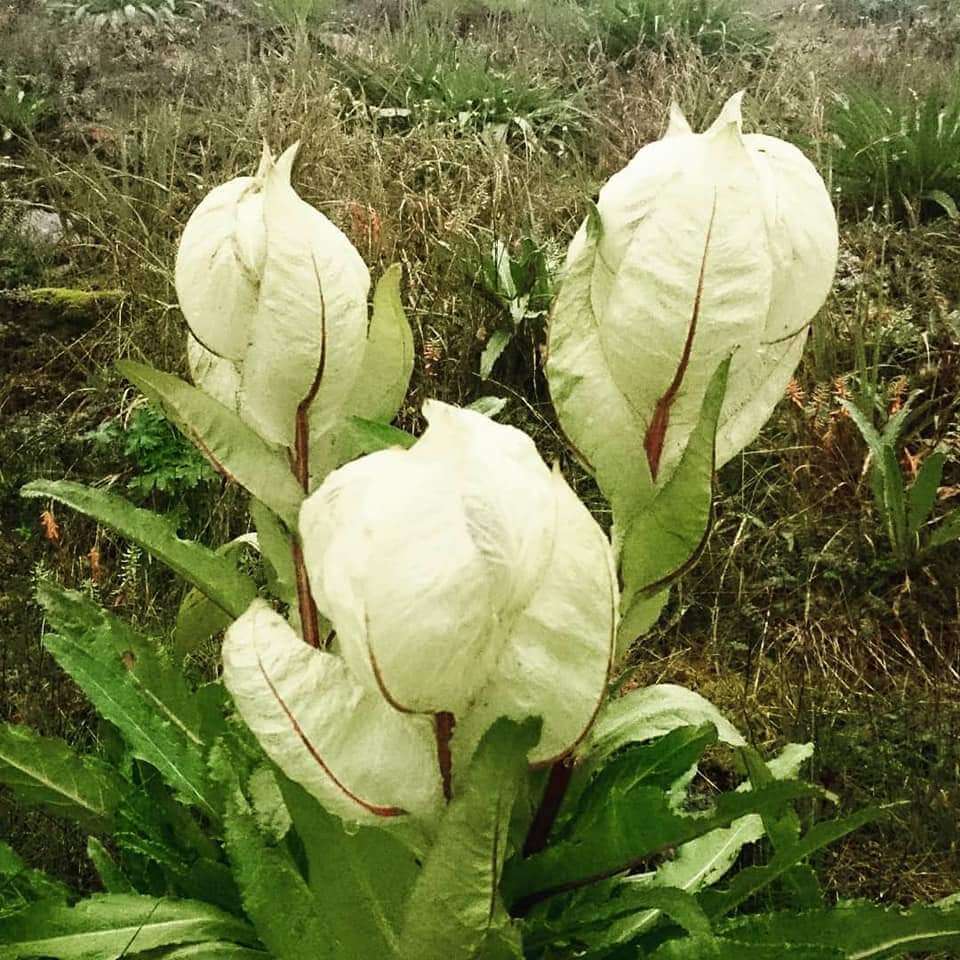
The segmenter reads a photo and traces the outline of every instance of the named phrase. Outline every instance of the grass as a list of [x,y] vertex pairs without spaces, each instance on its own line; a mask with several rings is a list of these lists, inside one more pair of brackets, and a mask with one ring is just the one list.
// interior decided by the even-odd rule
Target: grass
[[830,122],[836,141],[832,156],[834,169],[844,200],[860,210],[870,207],[879,208],[891,216],[904,217],[913,222],[935,215],[946,214],[954,219],[960,218],[957,206],[960,195],[960,84],[944,89],[934,89],[923,94],[885,90],[853,89],[839,97],[831,113]]
[[595,0],[592,19],[604,45],[605,52],[615,59],[630,55],[639,48],[673,48],[685,42],[692,43],[707,55],[726,53],[750,55],[768,48],[771,37],[765,27],[735,0]]
[[397,33],[373,57],[366,51],[331,58],[334,74],[373,118],[388,128],[404,130],[423,125],[441,125],[456,134],[478,133],[489,143],[522,143],[531,148],[548,146],[561,151],[585,131],[587,118],[582,93],[574,87],[565,88],[562,80],[546,70],[529,69],[521,62],[505,62],[500,50],[464,39],[453,43],[442,33],[429,28],[411,34]]
[[[245,19],[209,9],[202,30],[189,21],[117,32],[50,20],[41,8],[25,6],[0,32],[0,60],[52,92],[57,114],[0,147],[0,286],[88,286],[123,290],[127,297],[77,341],[45,336],[0,357],[9,366],[0,385],[0,705],[4,716],[74,740],[99,736],[79,695],[41,652],[39,614],[30,601],[34,572],[43,567],[161,635],[168,632],[181,589],[156,565],[81,518],[54,511],[58,539],[15,490],[36,475],[139,485],[148,503],[173,511],[214,546],[244,531],[236,493],[216,482],[168,491],[153,489],[147,446],[159,440],[161,473],[180,469],[180,450],[146,421],[137,444],[123,431],[101,445],[86,438],[105,421],[131,425],[138,400],[111,368],[119,355],[184,372],[184,327],[175,305],[171,273],[177,236],[192,208],[212,185],[255,168],[262,136],[278,147],[302,139],[296,186],[351,236],[377,276],[390,261],[405,263],[404,295],[416,336],[416,370],[401,425],[415,429],[426,396],[464,403],[494,392],[509,401],[501,418],[529,430],[602,517],[604,507],[559,440],[539,365],[538,324],[482,383],[477,371],[490,331],[510,324],[502,304],[476,288],[476,265],[494,241],[530,237],[552,249],[565,247],[601,182],[659,133],[673,98],[701,128],[731,92],[746,87],[746,127],[796,139],[841,190],[842,259],[834,294],[818,320],[791,392],[757,443],[721,473],[716,524],[706,555],[675,592],[663,622],[635,652],[637,679],[687,683],[719,702],[762,748],[809,737],[818,743],[817,775],[849,805],[904,798],[910,801],[889,824],[848,840],[825,866],[835,894],[909,900],[946,894],[960,885],[957,833],[960,645],[955,546],[915,570],[894,573],[865,470],[867,450],[840,401],[868,389],[883,414],[914,390],[922,394],[904,434],[903,468],[937,447],[949,452],[936,515],[960,501],[960,353],[960,245],[955,226],[918,198],[931,189],[928,180],[873,180],[875,166],[845,168],[834,141],[836,96],[866,80],[894,103],[920,74],[926,90],[943,85],[956,63],[918,23],[889,41],[883,29],[751,9],[743,22],[763,27],[764,41],[705,43],[710,30],[741,16],[738,8],[689,6],[630,7],[647,26],[612,47],[597,4],[364,0],[287,31],[250,5]],[[79,837],[1,801],[0,824],[33,861],[75,878],[89,878]],[[67,237],[53,249],[25,242],[14,228],[24,200],[56,209],[68,220]]]

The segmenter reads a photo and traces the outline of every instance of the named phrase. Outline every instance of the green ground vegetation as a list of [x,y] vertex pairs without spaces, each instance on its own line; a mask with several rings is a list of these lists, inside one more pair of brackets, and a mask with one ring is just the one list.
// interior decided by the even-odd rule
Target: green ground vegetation
[[[600,184],[661,130],[673,98],[700,124],[736,89],[747,89],[746,125],[800,143],[834,189],[841,222],[841,260],[834,292],[813,326],[807,355],[761,439],[720,472],[715,526],[705,555],[676,589],[660,624],[633,652],[634,682],[671,681],[690,685],[718,703],[761,748],[812,738],[818,746],[815,775],[850,806],[907,799],[891,821],[846,838],[821,865],[837,893],[904,902],[941,897],[960,887],[960,546],[910,550],[893,541],[874,494],[870,447],[851,409],[878,431],[906,408],[891,446],[906,490],[934,456],[943,468],[915,543],[921,545],[960,498],[960,105],[956,84],[960,15],[952,4],[839,0],[824,5],[720,0],[239,0],[137,5],[136,15],[111,17],[123,4],[102,0],[87,10],[72,2],[0,4],[0,288],[111,291],[80,327],[16,326],[0,380],[0,695],[2,716],[79,744],[112,739],[38,644],[44,623],[31,595],[38,574],[51,574],[139,624],[169,635],[182,588],[137,549],[82,517],[16,495],[31,478],[64,476],[108,486],[173,515],[182,532],[216,545],[245,532],[239,493],[210,475],[113,369],[121,356],[184,372],[185,329],[171,284],[176,239],[193,206],[214,184],[254,168],[264,136],[277,148],[302,140],[297,188],[345,230],[377,275],[391,261],[405,265],[404,298],[416,335],[417,371],[399,425],[416,430],[425,397],[467,403],[491,394],[507,401],[500,418],[531,431],[546,457],[557,456],[602,518],[603,506],[562,446],[543,380],[543,309],[560,255]],[[83,837],[0,796],[0,835],[12,836],[29,861],[81,886],[93,882]],[[22,215],[32,207],[59,213],[64,235],[54,243],[21,228]],[[198,674],[216,671],[213,648],[189,663]],[[11,300],[0,299],[0,336],[12,325]]]

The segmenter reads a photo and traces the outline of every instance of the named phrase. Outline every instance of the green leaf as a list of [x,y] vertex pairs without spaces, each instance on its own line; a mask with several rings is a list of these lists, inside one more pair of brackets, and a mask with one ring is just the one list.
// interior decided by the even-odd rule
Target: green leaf
[[507,406],[507,399],[503,397],[489,396],[481,396],[467,406],[467,409],[473,410],[492,419],[496,418],[499,414]]
[[256,939],[248,924],[206,903],[114,894],[109,894],[87,898],[73,907],[56,904],[39,903],[12,917],[0,920],[0,960],[24,960],[35,957],[50,957],[59,960],[110,960],[162,947],[220,939],[243,945],[255,945]]
[[390,425],[357,417],[351,417],[348,422],[348,428],[351,432],[356,443],[358,453],[372,453],[380,450],[398,446],[405,448],[409,448],[415,443],[417,438],[406,432]]
[[405,398],[414,364],[414,348],[412,332],[403,307],[400,292],[402,265],[398,263],[388,267],[379,280],[374,293],[371,319],[360,373],[353,387],[346,408],[353,415],[364,419],[389,423],[397,414]]
[[470,960],[482,956],[491,939],[511,939],[510,924],[499,901],[497,887],[505,857],[511,813],[521,785],[527,774],[527,754],[539,738],[539,721],[520,724],[501,718],[484,734],[466,774],[465,785],[448,806],[408,902],[398,955],[404,960]]
[[751,944],[711,937],[695,937],[669,941],[651,954],[652,960],[843,960],[844,956],[841,952],[832,949],[800,944],[780,944],[773,946]]
[[108,893],[119,894],[127,894],[135,892],[131,884],[102,843],[94,836],[88,838],[86,850],[88,856],[95,868],[104,890]]
[[638,883],[622,883],[612,891],[604,884],[586,888],[580,896],[573,898],[570,904],[551,912],[552,916],[536,924],[523,939],[528,949],[549,945],[555,948],[587,946],[591,952],[612,948],[624,941],[618,935],[616,920],[621,917],[627,918],[640,912],[656,918],[664,914],[691,935],[709,935],[712,931],[710,921],[693,896],[681,889]]
[[761,866],[749,867],[738,874],[724,891],[709,890],[701,894],[701,902],[710,918],[716,919],[730,912],[771,883],[782,877],[796,864],[803,862],[814,853],[883,815],[884,808],[873,807],[864,809],[847,818],[821,822],[810,828],[805,835],[795,842],[776,851],[769,863]]
[[832,948],[851,960],[885,959],[913,952],[953,952],[960,949],[960,908],[919,905],[906,909],[859,902],[842,904],[832,909],[821,909],[796,913],[784,912],[734,918],[723,926],[720,934],[742,943],[775,945],[794,942]]
[[[816,874],[808,864],[801,863],[793,866],[784,875],[784,884],[791,893],[794,905],[799,908],[812,909],[822,905],[822,895]],[[780,816],[765,815],[761,818],[764,830],[775,851],[783,850],[796,843],[801,833],[801,821],[795,810],[789,808]],[[747,769],[752,787],[758,789],[775,781],[775,776],[756,750],[748,746],[741,749],[741,755]]]
[[892,545],[904,555],[911,549],[908,534],[907,507],[903,476],[893,445],[884,444],[883,451],[882,467],[884,486],[884,495],[887,519],[891,530],[890,537]]
[[671,589],[668,587],[649,596],[637,596],[631,607],[629,622],[619,626],[614,659],[615,664],[621,662],[635,643],[647,633],[658,621],[669,599]]
[[297,606],[297,595],[295,567],[293,557],[293,541],[290,534],[271,511],[257,500],[252,500],[250,506],[251,517],[256,529],[261,556],[267,571],[267,582],[270,592],[294,611]]
[[179,947],[157,954],[154,960],[271,960],[270,954],[263,950],[255,950],[219,940],[216,942],[194,943],[187,947]]
[[[735,821],[729,827],[717,829],[679,847],[676,856],[659,867],[652,876],[627,877],[619,881],[612,891],[615,896],[631,896],[633,887],[639,885],[674,887],[689,893],[694,893],[715,883],[731,869],[744,845],[760,840],[764,834],[762,818],[755,814],[750,814]],[[655,909],[639,913],[631,913],[614,922],[607,928],[606,937],[611,944],[625,943],[654,926],[659,915]],[[812,746],[790,744],[765,765],[776,779],[796,778],[801,765],[812,754]],[[749,781],[737,787],[738,791],[750,791],[751,787]]]
[[488,380],[497,361],[511,341],[513,336],[512,330],[498,329],[492,333],[481,355],[479,369],[479,375],[482,380]]
[[4,724],[0,726],[0,783],[12,789],[20,801],[31,806],[39,806],[60,817],[74,820],[90,830],[108,830],[113,822],[113,818],[127,785],[121,776],[110,766],[91,757],[81,757],[62,740],[43,737],[27,727]]
[[148,397],[162,408],[165,414],[206,457],[220,474],[238,483],[294,527],[304,494],[292,473],[284,450],[264,440],[235,413],[200,389],[172,375],[128,359],[117,363],[118,370]]
[[328,919],[285,846],[271,844],[260,831],[253,812],[235,783],[228,793],[225,823],[227,849],[246,912],[266,948],[283,960],[349,960],[339,950],[328,926]]
[[883,441],[875,426],[861,410],[858,406],[846,399],[841,399],[840,404],[856,425],[873,456],[876,463],[882,459]]
[[688,726],[677,728],[651,743],[639,745],[633,744],[618,752],[592,779],[583,791],[576,809],[565,827],[563,836],[576,839],[580,833],[587,833],[606,816],[609,805],[645,786],[654,786],[666,793],[671,785],[697,764],[705,749],[717,741],[717,730],[712,724],[708,723],[698,727]]
[[158,641],[144,637],[123,621],[107,612],[89,598],[78,592],[66,590],[49,581],[41,581],[37,588],[37,597],[55,631],[85,644],[95,645],[106,654],[104,661],[120,661],[131,683],[141,691],[143,697],[164,718],[180,729],[187,738],[199,747],[202,743],[200,732],[200,714],[196,700],[180,669],[168,660]]
[[389,957],[395,955],[406,898],[420,870],[413,854],[388,831],[364,826],[348,831],[341,820],[328,812],[299,786],[283,777],[281,788],[307,859],[309,886],[320,910],[326,918],[330,934],[339,945],[343,957]]
[[42,871],[29,868],[9,845],[0,840],[0,918],[19,912],[33,902],[42,901],[65,903],[73,892],[59,881],[53,879]]
[[206,775],[205,762],[198,738],[174,710],[170,709],[142,684],[128,665],[130,659],[118,651],[108,625],[106,634],[90,634],[75,625],[63,623],[63,634],[46,634],[43,643],[62,668],[74,679],[103,717],[118,728],[136,756],[153,766],[186,803],[197,805],[213,816],[218,814],[219,800]]
[[178,609],[173,635],[173,647],[180,662],[189,654],[195,652],[210,638],[223,631],[232,623],[234,618],[197,589],[192,587],[185,596]]
[[[179,607],[173,635],[173,645],[178,661],[182,663],[185,656],[197,649],[214,635],[223,631],[232,623],[234,618],[225,612],[204,594],[195,587],[188,591]],[[236,556],[245,545],[254,545],[259,552],[259,539],[251,534],[243,534],[217,548],[217,554],[236,560]],[[260,509],[269,516],[275,516],[255,499],[250,503],[260,505]]]
[[928,545],[928,549],[936,548],[952,542],[960,538],[960,509],[955,509],[949,513],[937,527],[930,538]]
[[621,567],[623,582],[619,647],[629,646],[647,622],[646,601],[682,571],[700,552],[708,535],[712,513],[716,429],[726,390],[730,361],[729,357],[716,370],[707,388],[696,425],[675,470],[651,500],[645,493],[638,499],[627,492],[612,502],[616,524],[622,534]]
[[716,728],[721,741],[734,746],[742,746],[745,742],[742,736],[714,705],[696,692],[674,684],[658,684],[632,690],[623,696],[606,703],[577,753],[580,764],[594,769],[614,753],[627,744],[651,740],[662,736],[679,727],[712,723]]
[[201,591],[232,617],[240,616],[256,596],[256,587],[251,579],[238,571],[232,561],[197,543],[180,539],[171,525],[166,519],[147,510],[135,507],[119,496],[69,481],[53,481],[37,480],[20,489],[23,496],[34,498],[50,498],[81,512],[112,528],[156,557]]
[[685,814],[672,808],[670,795],[659,787],[642,786],[610,798],[600,817],[575,836],[557,843],[541,853],[522,861],[511,861],[504,875],[503,892],[509,904],[524,903],[631,869],[651,856],[730,824],[747,814],[781,810],[786,803],[814,793],[814,788],[798,782],[784,781],[751,793],[731,793],[722,795],[712,810],[697,814]]
[[928,199],[938,204],[946,214],[950,220],[955,222],[960,220],[960,211],[954,198],[943,190],[936,189],[929,191],[922,195],[924,199]]
[[170,950],[157,955],[156,960],[271,960],[270,955],[262,950],[249,948],[221,941],[195,944]]

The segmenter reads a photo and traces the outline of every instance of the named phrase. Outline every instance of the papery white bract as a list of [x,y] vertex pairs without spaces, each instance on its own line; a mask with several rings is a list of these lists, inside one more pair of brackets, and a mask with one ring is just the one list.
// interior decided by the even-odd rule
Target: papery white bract
[[323,802],[329,810],[350,821],[377,821],[408,815],[428,818],[441,801],[441,783],[435,760],[434,730],[429,719],[400,713],[355,680],[341,658],[305,645],[285,620],[262,601],[257,601],[229,628],[223,646],[224,681],[244,721],[279,768]]
[[454,744],[473,743],[498,716],[543,716],[543,734],[531,759],[543,761],[562,754],[585,733],[605,692],[615,627],[617,591],[610,547],[606,536],[560,476],[546,467],[527,435],[475,413],[428,400],[424,408],[430,427],[410,450],[391,449],[363,458],[334,472],[305,503],[300,517],[305,557],[316,603],[336,629],[340,650],[357,678],[386,697],[399,710],[421,713],[453,712],[458,725]]
[[596,215],[583,226],[568,251],[566,279],[551,320],[548,377],[562,425],[612,500],[618,487],[639,491],[669,478],[697,421],[707,384],[723,359],[734,353],[717,434],[717,464],[722,464],[754,438],[782,394],[799,360],[808,323],[826,297],[834,274],[838,242],[835,216],[823,180],[797,148],[771,137],[741,133],[740,93],[731,99],[708,131],[694,135],[676,107],[665,138],[645,147],[601,189]]
[[332,473],[304,504],[300,523],[306,565],[317,604],[337,632],[332,653],[309,648],[279,616],[258,602],[229,629],[224,646],[224,681],[245,721],[280,768],[339,814],[357,819],[390,818],[401,811],[427,818],[435,805],[442,780],[434,734],[435,715],[453,714],[452,782],[486,730],[499,717],[543,717],[542,737],[528,758],[535,763],[548,762],[568,752],[586,735],[605,695],[615,638],[618,595],[610,541],[557,472],[546,467],[527,435],[474,413],[429,400],[424,409],[431,426],[411,450],[391,449],[362,458]]
[[[337,422],[362,365],[367,333],[368,270],[358,252],[336,226],[297,195],[290,182],[296,144],[275,160],[266,149],[256,176],[237,178],[211,191],[189,218],[178,251],[175,276],[178,299],[192,334],[204,348],[236,368],[239,385],[235,399],[241,416],[267,440],[288,445],[294,443],[298,411],[310,408],[311,431],[323,433]],[[208,364],[198,383],[217,397],[223,378],[221,369]]]

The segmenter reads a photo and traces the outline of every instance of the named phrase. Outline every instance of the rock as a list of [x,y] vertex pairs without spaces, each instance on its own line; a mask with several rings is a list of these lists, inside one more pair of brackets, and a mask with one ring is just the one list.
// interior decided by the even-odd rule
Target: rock
[[30,208],[20,220],[17,227],[17,231],[21,237],[32,243],[54,245],[62,241],[65,232],[62,218],[56,212],[41,208]]
[[69,341],[75,339],[94,326],[123,300],[125,293],[119,290],[87,290],[72,288],[49,287],[0,291],[0,373],[14,369],[22,352],[31,350],[42,337],[52,337],[58,340]]

